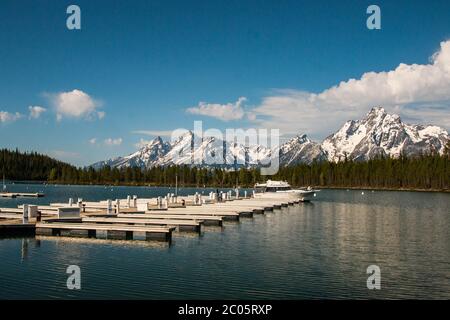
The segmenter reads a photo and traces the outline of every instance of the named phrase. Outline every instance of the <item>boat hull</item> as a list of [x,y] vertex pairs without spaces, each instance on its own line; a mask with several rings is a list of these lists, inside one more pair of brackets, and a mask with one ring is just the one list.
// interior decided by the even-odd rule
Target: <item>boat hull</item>
[[315,197],[315,195],[318,190],[306,190],[299,189],[295,190],[278,191],[274,192],[267,192],[254,195],[257,197],[275,197],[285,198],[287,197],[291,199],[300,200],[304,201],[305,200],[309,200],[314,197]]

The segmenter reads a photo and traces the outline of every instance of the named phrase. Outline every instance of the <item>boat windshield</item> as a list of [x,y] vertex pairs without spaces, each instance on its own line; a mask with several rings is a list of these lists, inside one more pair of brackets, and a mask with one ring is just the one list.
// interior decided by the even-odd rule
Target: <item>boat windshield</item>
[[283,186],[277,187],[279,186],[275,187],[271,186],[266,188],[266,192],[271,192],[282,191],[291,190],[291,187],[287,186]]

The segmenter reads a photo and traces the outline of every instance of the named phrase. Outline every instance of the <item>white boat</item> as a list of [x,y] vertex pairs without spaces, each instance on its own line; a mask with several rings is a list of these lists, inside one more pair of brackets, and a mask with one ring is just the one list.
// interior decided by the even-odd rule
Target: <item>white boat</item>
[[321,190],[314,189],[310,187],[294,189],[290,186],[288,182],[284,181],[279,181],[267,180],[267,183],[259,183],[255,184],[255,191],[254,193],[255,197],[288,197],[294,199],[298,199],[303,201],[308,200],[317,195],[315,194]]

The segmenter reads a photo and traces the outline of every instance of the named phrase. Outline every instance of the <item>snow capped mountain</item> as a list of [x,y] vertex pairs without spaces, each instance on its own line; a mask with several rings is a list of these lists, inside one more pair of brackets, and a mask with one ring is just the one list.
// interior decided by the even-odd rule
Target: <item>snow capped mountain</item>
[[342,128],[325,139],[321,146],[329,161],[337,161],[346,159],[357,160],[367,160],[381,155],[386,156],[398,157],[402,153],[408,156],[412,156],[424,153],[436,152],[443,153],[447,142],[449,138],[448,134],[444,129],[434,126],[411,125],[403,123],[398,115],[394,114],[389,114],[381,107],[375,107],[368,113],[364,119],[347,121]]
[[300,163],[304,163],[311,164],[314,160],[319,161],[325,160],[326,157],[319,143],[312,142],[305,134],[300,136],[300,135],[293,138],[284,144],[280,148],[280,163],[284,165],[294,165]]
[[140,168],[150,167],[154,162],[159,160],[163,156],[170,150],[170,144],[163,141],[159,136],[153,140],[149,143],[144,146],[136,152],[125,157],[119,157],[95,163],[91,166],[95,169],[101,168],[105,166],[109,166],[113,168],[132,167],[142,167]]
[[231,143],[220,140],[213,137],[207,137],[201,138],[188,131],[173,142],[174,143],[165,142],[159,137],[132,154],[125,157],[120,157],[95,163],[91,166],[96,169],[106,166],[121,168],[132,167],[150,168],[157,166],[180,165],[194,165],[210,167],[215,167],[219,166],[228,168],[256,166],[262,163],[269,161],[271,154],[271,149],[261,146],[247,146],[237,143]]
[[403,123],[397,114],[388,114],[382,107],[376,107],[369,112],[364,119],[347,121],[340,130],[326,138],[321,144],[312,141],[305,135],[299,135],[278,147],[273,149],[259,145],[246,146],[242,144],[226,142],[213,137],[205,137],[201,138],[189,131],[182,135],[172,143],[164,141],[158,137],[134,153],[129,155],[95,163],[91,166],[96,169],[106,166],[121,168],[132,167],[149,168],[157,166],[182,165],[182,164],[209,167],[222,167],[227,168],[259,166],[270,163],[271,154],[279,154],[280,165],[294,165],[300,163],[310,164],[314,161],[320,161],[327,160],[336,162],[346,158],[350,160],[367,160],[381,155],[396,157],[403,153],[408,156],[412,156],[432,152],[438,152],[442,154],[449,139],[449,135],[444,129],[434,126],[412,125]]

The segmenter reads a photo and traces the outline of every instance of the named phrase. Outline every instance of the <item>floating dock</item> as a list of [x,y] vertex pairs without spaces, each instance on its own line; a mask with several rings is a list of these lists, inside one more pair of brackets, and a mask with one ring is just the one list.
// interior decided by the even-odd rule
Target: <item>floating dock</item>
[[42,193],[31,193],[13,192],[0,192],[0,197],[5,198],[34,198],[43,197],[46,196]]
[[22,205],[17,208],[0,208],[0,235],[18,233],[24,231],[41,236],[51,236],[74,237],[106,239],[172,241],[172,232],[181,232],[202,233],[204,226],[222,226],[225,221],[238,222],[242,218],[251,218],[256,214],[260,214],[298,204],[300,200],[277,197],[239,197],[238,193],[233,198],[229,191],[219,202],[212,194],[205,198],[198,194],[186,197],[177,197],[171,194],[164,197],[139,199],[135,196],[122,199],[89,202],[79,199],[75,203],[72,198],[66,203],[53,203],[46,205]]
[[110,239],[135,240],[148,240],[171,241],[172,231],[176,228],[162,227],[134,226],[130,225],[101,224],[88,223],[35,223],[36,235],[53,236],[87,237],[89,238]]

